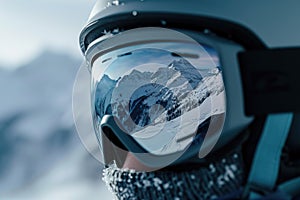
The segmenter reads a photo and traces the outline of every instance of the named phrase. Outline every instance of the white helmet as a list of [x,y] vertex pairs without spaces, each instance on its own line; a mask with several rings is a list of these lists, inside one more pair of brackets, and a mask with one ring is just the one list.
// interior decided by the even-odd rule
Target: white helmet
[[[278,120],[284,120],[287,127],[280,132],[286,132],[282,142],[276,147],[283,148],[289,130],[294,133],[290,138],[299,138],[295,133],[299,129],[296,125],[298,118],[294,116],[294,124],[290,130],[292,112],[300,111],[299,103],[300,99],[296,94],[299,88],[296,83],[300,62],[296,59],[300,54],[299,48],[294,48],[300,45],[299,1],[243,1],[229,0],[225,1],[207,0],[189,0],[185,1],[163,0],[121,0],[107,1],[99,0],[94,7],[86,25],[80,35],[80,46],[89,67],[101,56],[116,49],[126,47],[141,41],[154,41],[178,38],[192,43],[195,41],[201,44],[211,46],[215,50],[222,68],[223,79],[226,93],[226,117],[222,125],[222,130],[208,151],[202,152],[202,157],[206,156],[210,151],[214,152],[225,148],[237,138],[241,139],[245,129],[251,124],[260,132],[264,123],[266,116],[276,113],[288,113]],[[135,145],[133,139],[126,137],[118,137],[115,145],[128,150],[130,145]],[[268,127],[280,124],[277,119],[268,119],[263,131],[268,132]],[[291,139],[287,141],[295,153],[300,150],[297,144]],[[182,159],[178,159],[180,163],[200,152],[193,151]],[[119,55],[115,53],[116,57],[131,55],[132,51],[126,50]],[[187,39],[182,35],[168,30],[177,30],[193,39]],[[168,165],[182,155],[169,159],[163,166]],[[121,132],[121,130],[114,130],[113,126],[119,126],[115,124],[108,126],[112,131]],[[103,142],[98,132],[97,137],[103,148]],[[109,58],[102,57],[102,63],[106,62]],[[140,160],[149,165],[146,160],[152,156]],[[129,144],[124,144],[126,140],[130,140]],[[259,140],[257,135],[254,145]],[[96,128],[106,128],[100,125]],[[111,119],[104,119],[105,123]],[[217,146],[213,146],[218,141]]]

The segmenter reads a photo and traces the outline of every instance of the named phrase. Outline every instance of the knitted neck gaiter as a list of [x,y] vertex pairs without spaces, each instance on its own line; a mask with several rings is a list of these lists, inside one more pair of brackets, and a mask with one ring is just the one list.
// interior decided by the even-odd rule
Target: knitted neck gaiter
[[187,199],[191,200],[196,199],[214,199],[221,198],[229,194],[237,191],[241,188],[244,177],[242,157],[239,152],[234,152],[229,154],[221,159],[214,162],[205,167],[188,171],[180,171],[182,172],[167,171],[138,172],[134,170],[122,169],[117,168],[115,164],[103,170],[103,178],[110,190],[115,195],[117,199],[124,200],[130,199],[131,200],[176,200]]

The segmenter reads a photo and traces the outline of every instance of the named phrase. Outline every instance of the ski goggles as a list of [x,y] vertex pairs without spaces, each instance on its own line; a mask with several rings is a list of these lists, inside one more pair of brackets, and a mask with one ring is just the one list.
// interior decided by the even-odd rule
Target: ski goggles
[[[180,158],[185,159],[198,153],[199,157],[203,157],[211,151],[217,142],[223,130],[231,130],[237,124],[248,123],[249,119],[240,118],[240,121],[225,124],[226,105],[226,93],[223,74],[222,60],[219,53],[228,54],[223,62],[230,62],[234,68],[238,65],[232,62],[233,52],[238,52],[242,48],[217,38],[210,39],[203,34],[192,32],[150,27],[146,28],[131,29],[118,34],[110,32],[93,42],[87,50],[86,55],[86,66],[90,72],[90,100],[92,123],[106,164],[116,160],[124,160],[124,156],[128,152],[134,153],[138,159],[148,166],[159,167],[166,166]],[[237,100],[232,102],[238,107],[242,107],[239,102],[242,96],[236,95]],[[239,83],[239,79],[232,78],[231,84]],[[234,135],[222,139],[228,142]],[[240,95],[241,88],[236,84],[236,89]],[[229,115],[242,116],[241,113],[234,113]],[[225,53],[228,48],[230,53]],[[237,77],[235,73],[231,77]]]

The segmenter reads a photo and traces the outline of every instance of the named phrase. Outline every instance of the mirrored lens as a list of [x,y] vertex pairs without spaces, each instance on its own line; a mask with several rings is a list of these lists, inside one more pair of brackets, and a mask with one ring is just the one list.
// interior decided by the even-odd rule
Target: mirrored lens
[[[177,43],[159,42],[157,43],[145,44],[130,46],[115,50],[97,57],[92,64],[92,104],[94,111],[94,124],[96,131],[101,138],[101,126],[102,120],[106,115],[113,116],[116,123],[122,132],[129,135],[143,148],[148,152],[157,155],[164,155],[185,150],[192,143],[195,138],[203,142],[207,129],[203,128],[204,124],[210,126],[210,118],[225,113],[225,94],[222,73],[217,52],[209,46],[205,45],[198,45],[186,43]],[[223,126],[224,120],[223,120],[219,126]],[[118,143],[112,139],[112,142]]]

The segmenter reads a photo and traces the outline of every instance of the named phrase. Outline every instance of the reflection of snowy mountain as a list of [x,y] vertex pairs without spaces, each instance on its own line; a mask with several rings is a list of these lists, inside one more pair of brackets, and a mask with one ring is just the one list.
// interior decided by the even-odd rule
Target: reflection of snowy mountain
[[87,199],[98,199],[92,189],[96,191],[95,186],[101,187],[101,183],[99,169],[99,163],[95,161],[84,149],[78,138],[73,122],[72,111],[72,90],[73,84],[77,70],[81,63],[80,61],[65,55],[58,54],[51,52],[45,52],[32,62],[14,71],[0,71],[0,92],[1,90],[0,107],[0,196],[4,199]]
[[[167,154],[175,152],[182,151],[192,142],[196,133],[202,134],[200,137],[204,138],[206,133],[198,130],[198,127],[204,122],[212,116],[216,116],[221,114],[225,112],[224,99],[224,92],[220,92],[222,93],[212,95],[208,97],[202,102],[200,106],[184,113],[179,117],[173,120],[153,126],[151,125],[146,127],[141,130],[134,133],[133,135],[138,142],[147,150],[155,154],[156,153],[159,155],[163,154]],[[218,137],[221,132],[215,132],[213,137]],[[212,103],[214,106],[214,110],[210,109]],[[217,124],[211,125],[215,127],[221,126]],[[163,146],[161,145],[161,141],[164,141]]]
[[[208,97],[213,94],[218,94],[223,91],[223,86],[222,77],[219,68],[212,69],[203,76],[200,74],[202,73],[185,60],[180,59],[172,62],[169,66],[159,68],[154,72],[143,72],[136,70],[132,70],[130,74],[126,75],[120,79],[115,86],[115,83],[110,85],[109,94],[107,92],[105,98],[101,100],[102,103],[97,104],[102,106],[112,104],[109,106],[113,113],[122,123],[128,132],[137,131],[141,127],[154,123],[169,121],[176,118],[184,113],[189,111],[197,107]],[[101,80],[97,87],[102,89]]]
[[[177,61],[173,61],[169,66],[169,68],[174,70],[175,71],[180,72],[180,77],[184,78],[184,81],[188,80],[188,82],[193,89],[198,86],[199,83],[202,79],[202,77],[198,70],[188,62],[186,60],[182,59],[181,59]],[[168,87],[172,87],[171,85]],[[174,79],[173,81],[175,81]]]
[[112,91],[115,86],[117,82],[109,78],[109,76],[105,75],[103,77],[98,84],[99,87],[96,88],[96,90],[95,94],[97,98],[96,99],[96,111],[101,118],[106,114],[110,113],[109,108],[105,108],[105,104],[106,105],[110,104],[111,99],[110,98],[112,94]]

